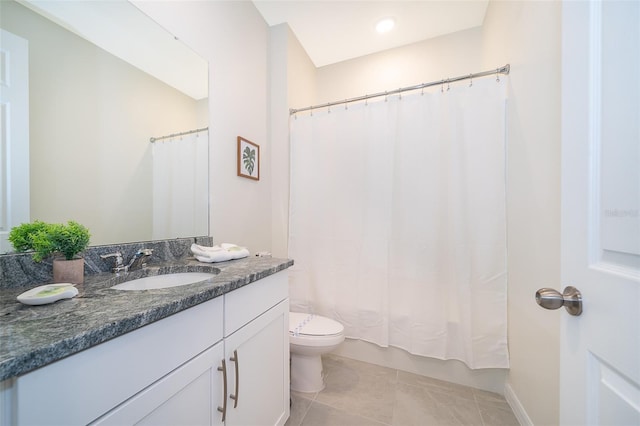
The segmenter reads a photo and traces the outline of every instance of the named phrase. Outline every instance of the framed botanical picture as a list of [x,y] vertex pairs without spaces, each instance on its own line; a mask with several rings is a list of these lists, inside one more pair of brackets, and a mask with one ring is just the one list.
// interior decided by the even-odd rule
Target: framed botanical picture
[[260,146],[248,140],[238,136],[237,139],[237,146],[238,150],[237,155],[237,175],[243,177],[256,180],[259,180],[260,176]]

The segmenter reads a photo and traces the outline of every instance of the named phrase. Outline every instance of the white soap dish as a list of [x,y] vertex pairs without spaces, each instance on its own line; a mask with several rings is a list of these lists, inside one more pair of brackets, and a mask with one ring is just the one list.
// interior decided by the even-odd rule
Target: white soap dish
[[61,283],[57,284],[49,284],[36,287],[25,292],[17,296],[17,300],[23,304],[32,305],[40,305],[52,303],[62,299],[75,297],[78,293],[78,291],[74,284],[68,283]]

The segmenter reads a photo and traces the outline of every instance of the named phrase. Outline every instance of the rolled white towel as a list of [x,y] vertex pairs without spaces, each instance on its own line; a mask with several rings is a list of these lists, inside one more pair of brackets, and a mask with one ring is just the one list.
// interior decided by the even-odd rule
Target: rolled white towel
[[238,246],[234,244],[225,243],[220,246],[216,246],[210,247],[198,245],[194,243],[190,248],[192,252],[198,261],[209,263],[226,261],[228,260],[237,259],[249,256],[249,252],[246,248]]

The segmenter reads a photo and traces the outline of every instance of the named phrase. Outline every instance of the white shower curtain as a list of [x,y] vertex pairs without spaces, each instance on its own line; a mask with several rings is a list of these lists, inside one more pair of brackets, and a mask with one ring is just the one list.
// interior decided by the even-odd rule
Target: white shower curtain
[[153,220],[152,231],[153,239],[159,239],[208,235],[208,130],[199,132],[155,141],[152,146],[153,168]]
[[448,89],[391,97],[373,102],[326,108],[291,119],[291,163],[289,255],[296,263],[290,271],[291,310],[329,316],[343,323],[347,337],[404,349],[413,354],[443,359],[458,359],[472,368],[508,368],[506,292],[505,132],[506,77],[497,82],[490,77]]

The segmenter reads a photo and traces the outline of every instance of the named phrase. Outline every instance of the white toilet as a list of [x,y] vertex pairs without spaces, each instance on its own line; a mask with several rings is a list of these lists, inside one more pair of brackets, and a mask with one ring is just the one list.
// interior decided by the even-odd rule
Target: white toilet
[[291,366],[291,390],[302,392],[317,392],[325,388],[322,373],[322,364],[321,355],[330,352],[339,346],[344,340],[344,326],[338,322],[332,319],[312,314],[289,312],[289,331]]

